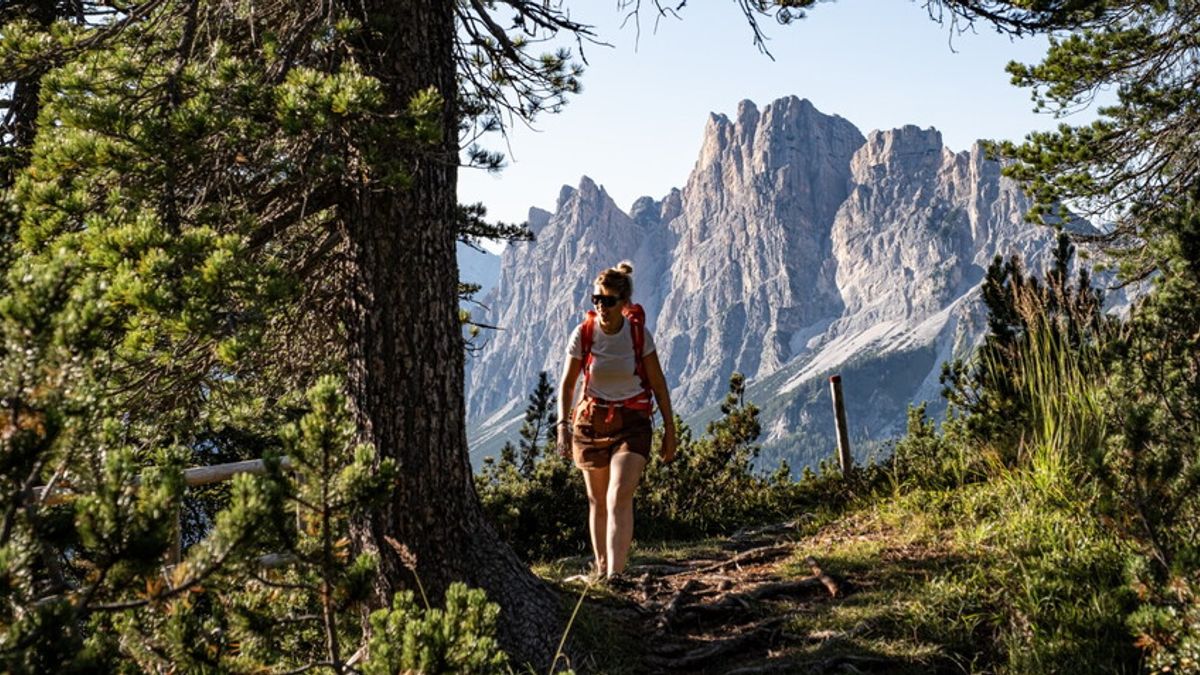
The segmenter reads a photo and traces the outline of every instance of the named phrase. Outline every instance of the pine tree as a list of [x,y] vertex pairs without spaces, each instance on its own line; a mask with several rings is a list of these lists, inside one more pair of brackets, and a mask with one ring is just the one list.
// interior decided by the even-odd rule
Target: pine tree
[[[556,600],[488,535],[470,489],[461,422],[461,341],[457,328],[453,241],[485,234],[482,209],[455,205],[453,178],[459,120],[455,103],[453,7],[439,7],[416,19],[391,6],[309,8],[282,3],[253,7],[200,2],[149,4],[131,9],[119,28],[16,22],[5,25],[5,53],[52,66],[40,73],[42,119],[54,122],[30,147],[31,165],[5,197],[20,230],[11,278],[21,281],[4,305],[10,423],[30,430],[24,462],[9,466],[6,496],[11,519],[35,528],[34,511],[16,497],[30,485],[55,481],[82,495],[121,494],[141,465],[176,471],[184,463],[204,463],[228,439],[255,439],[249,447],[268,451],[299,406],[296,393],[322,373],[344,373],[353,398],[360,444],[373,444],[404,460],[409,487],[393,491],[410,502],[357,515],[356,547],[380,561],[374,600],[380,606],[417,577],[388,546],[385,536],[408,543],[430,592],[438,597],[452,579],[513,586],[505,611],[540,608],[504,624],[510,645],[523,621],[547,654],[558,631]],[[100,428],[131,449],[110,474],[92,470],[107,446],[95,440]],[[394,20],[417,33],[401,43],[432,49],[401,55],[397,73],[384,23]],[[144,540],[165,543],[168,528],[159,523],[140,536],[140,573],[148,573],[160,558]],[[113,532],[134,533],[138,511],[131,505],[105,510]],[[117,566],[133,552],[104,542],[105,530],[82,528]],[[181,491],[153,495],[146,508],[165,513],[180,509]],[[103,575],[107,587],[84,591],[100,601],[133,578]],[[26,601],[71,585],[71,580],[37,580]],[[235,488],[198,520],[218,520],[239,498]],[[406,326],[404,342],[377,340],[378,327]],[[437,534],[461,526],[484,528],[480,535],[445,539]],[[562,80],[547,86],[568,90],[572,80],[564,59]],[[552,61],[540,64],[536,76],[557,77]],[[429,503],[449,504],[429,522]],[[14,525],[0,541],[13,544]],[[72,564],[90,563],[75,550]],[[173,448],[165,460],[152,449]]]
[[520,431],[520,461],[519,470],[526,479],[532,476],[536,465],[540,457],[547,456],[553,451],[556,442],[555,429],[557,419],[555,390],[546,371],[540,371],[536,386],[528,398],[529,402],[525,412],[524,422]]
[[1030,134],[1024,144],[1004,143],[998,151],[1017,160],[1006,172],[1026,184],[1037,201],[1034,216],[1044,221],[1062,217],[1063,205],[1114,224],[1100,239],[1110,251],[1122,254],[1125,279],[1147,278],[1165,262],[1147,242],[1169,235],[1169,213],[1182,207],[1199,176],[1195,167],[1200,156],[1192,131],[1197,121],[1200,96],[1194,83],[1198,67],[1191,55],[1200,26],[1200,15],[1193,1],[1178,3],[1109,2],[1091,29],[1053,40],[1044,61],[1035,65],[1012,64],[1008,67],[1016,84],[1030,88],[1037,108],[1062,113],[1088,104],[1099,91],[1108,89],[1116,92],[1117,104],[1099,108],[1099,120],[1084,126],[1063,125],[1055,131]]

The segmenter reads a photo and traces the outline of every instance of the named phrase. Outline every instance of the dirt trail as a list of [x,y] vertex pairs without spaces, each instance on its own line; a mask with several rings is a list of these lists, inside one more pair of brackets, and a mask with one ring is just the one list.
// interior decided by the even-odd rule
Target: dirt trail
[[837,637],[829,634],[799,635],[789,631],[790,620],[820,603],[836,602],[854,591],[852,582],[820,568],[819,561],[807,558],[804,573],[797,574],[797,566],[783,564],[795,559],[798,523],[789,523],[736,534],[721,544],[722,550],[710,557],[692,557],[655,564],[630,565],[624,583],[610,587],[611,592],[630,603],[631,619],[637,621],[646,651],[643,662],[644,672],[738,674],[800,672],[885,672],[889,662],[866,655],[859,657],[842,655],[814,662],[809,658],[802,663],[788,656],[798,647]]

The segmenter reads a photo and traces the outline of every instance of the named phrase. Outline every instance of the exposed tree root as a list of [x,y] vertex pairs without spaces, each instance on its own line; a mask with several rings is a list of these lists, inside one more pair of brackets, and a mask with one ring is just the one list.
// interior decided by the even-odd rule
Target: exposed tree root
[[685,595],[681,593],[676,595],[663,613],[663,618],[669,625],[683,622],[706,623],[710,624],[714,621],[735,624],[753,616],[752,603],[782,596],[808,595],[823,588],[823,584],[817,578],[805,578],[798,580],[762,584],[745,591],[725,594],[715,601],[701,604],[685,604]]
[[789,662],[783,663],[768,663],[733,669],[725,672],[724,675],[765,675],[777,673],[792,673],[796,672],[796,664]]
[[653,665],[673,670],[694,671],[711,667],[716,660],[729,657],[752,648],[772,643],[778,638],[781,626],[790,616],[781,616],[766,620],[751,629],[732,637],[706,642],[700,647],[680,656],[670,657],[653,656],[648,659]]
[[761,545],[770,541],[776,541],[783,535],[792,533],[798,530],[802,523],[803,519],[797,519],[789,522],[771,525],[751,530],[740,530],[729,537],[728,541],[724,543],[723,547],[735,550],[742,550]]
[[[718,561],[690,559],[683,562],[630,566],[626,584],[613,590],[632,601],[647,635],[654,635],[644,667],[652,671],[741,673],[747,675],[795,671],[797,663],[790,659],[767,661],[769,651],[783,643],[822,641],[816,636],[790,635],[783,631],[787,621],[820,597],[842,598],[847,592],[848,582],[823,570],[813,557],[804,559],[813,576],[801,578],[779,578],[778,562],[796,551],[794,543],[776,541],[764,544],[763,536],[784,536],[797,529],[799,521],[738,533],[725,548],[735,552]],[[814,664],[817,669],[871,668],[874,661],[831,660]],[[785,607],[769,602],[785,598],[793,599]],[[753,548],[741,550],[748,542]]]
[[817,671],[822,673],[834,671],[834,669],[849,670],[853,672],[873,671],[886,672],[897,668],[899,664],[893,660],[885,658],[872,656],[861,656],[842,654],[827,659],[820,664]]

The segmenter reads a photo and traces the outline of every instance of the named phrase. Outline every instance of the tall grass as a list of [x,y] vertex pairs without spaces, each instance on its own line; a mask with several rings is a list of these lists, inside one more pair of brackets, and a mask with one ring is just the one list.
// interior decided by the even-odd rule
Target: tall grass
[[1046,314],[1035,314],[1031,319],[1024,339],[1015,348],[1000,352],[986,352],[983,357],[985,369],[997,377],[1005,377],[1023,402],[1029,418],[1018,443],[1015,468],[1023,469],[1028,478],[1047,490],[1079,478],[1082,465],[1101,452],[1108,429],[1104,407],[1104,388],[1105,370],[1100,336],[1073,344],[1066,331]]
[[[1106,436],[1112,431],[1106,417],[1104,331],[1097,331],[1084,337],[1067,330],[1060,320],[1043,312],[1028,312],[1025,335],[1005,349],[981,350],[980,365],[998,391],[1008,391],[1019,404],[1018,435],[1000,441],[1016,445],[996,454],[1009,458],[1006,462],[990,463],[990,481],[955,493],[952,521],[963,550],[986,552],[977,559],[978,578],[963,587],[973,587],[983,577],[986,586],[1002,591],[985,604],[1002,652],[1001,672],[1062,672],[1066,669],[1083,668],[1078,672],[1110,672],[1136,669],[1132,637],[1123,622],[1133,599],[1123,576],[1130,548],[1101,524],[1095,507],[1101,488],[1088,468],[1105,453]],[[978,446],[961,448],[961,452],[988,452]]]

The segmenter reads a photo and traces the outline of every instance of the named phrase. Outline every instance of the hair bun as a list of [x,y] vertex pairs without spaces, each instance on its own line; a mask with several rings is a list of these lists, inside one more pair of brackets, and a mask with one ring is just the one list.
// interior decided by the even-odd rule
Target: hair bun
[[628,260],[624,260],[617,264],[613,269],[627,275],[632,276],[634,271],[633,263]]

